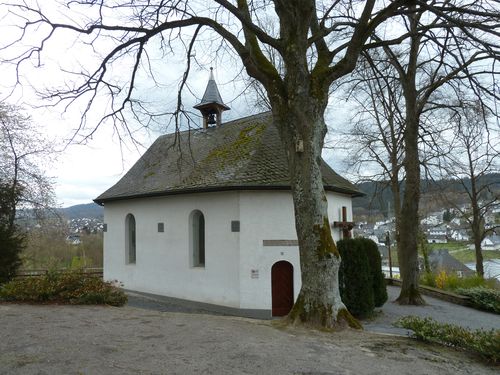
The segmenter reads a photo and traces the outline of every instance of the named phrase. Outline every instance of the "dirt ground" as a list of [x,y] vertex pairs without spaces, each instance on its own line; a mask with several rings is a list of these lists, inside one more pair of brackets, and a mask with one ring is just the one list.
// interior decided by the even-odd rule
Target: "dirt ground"
[[408,338],[351,330],[334,333],[322,332],[293,328],[280,328],[276,321],[267,321],[221,316],[154,311],[127,306],[122,308],[83,306],[43,306],[0,304],[0,374],[251,374],[413,374],[498,374],[498,369],[482,364],[473,356],[446,348],[417,342]]

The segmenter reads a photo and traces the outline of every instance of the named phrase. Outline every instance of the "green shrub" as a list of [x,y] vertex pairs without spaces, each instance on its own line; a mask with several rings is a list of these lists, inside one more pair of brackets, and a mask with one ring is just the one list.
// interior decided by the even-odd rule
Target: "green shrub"
[[420,284],[436,288],[436,282],[435,275],[431,272],[426,272],[422,274],[420,278]]
[[25,243],[24,236],[14,228],[15,229],[8,229],[6,225],[0,222],[0,284],[6,283],[12,279],[21,265],[20,255]]
[[436,274],[430,273],[426,273],[422,275],[420,280],[422,284],[445,290],[454,291],[459,288],[466,289],[481,287],[496,289],[496,279],[485,279],[477,275],[463,277],[459,277],[455,272],[448,273],[444,270],[442,270]]
[[454,289],[462,288],[464,289],[468,289],[480,287],[489,288],[494,289],[496,285],[496,280],[492,278],[493,279],[485,279],[478,275],[475,275],[466,277],[462,278],[459,278],[457,283]]
[[457,289],[456,293],[466,296],[470,297],[473,306],[479,309],[487,311],[494,312],[500,315],[500,292],[499,290],[484,288],[486,287],[476,287],[474,288],[468,288],[470,289],[461,288]]
[[371,273],[368,258],[362,248],[361,242],[357,239],[345,239],[337,242],[337,246],[342,259],[339,271],[339,285],[341,297],[348,310],[355,316],[359,318],[364,318],[371,315],[375,307]]
[[368,258],[368,262],[372,281],[372,285],[374,296],[374,303],[376,307],[381,307],[386,302],[388,298],[386,285],[385,278],[384,274],[382,270],[381,257],[377,244],[373,241],[369,239],[365,238],[359,238],[361,250],[363,250]]
[[86,274],[80,270],[72,270],[63,272],[50,271],[45,275],[38,277],[29,277],[21,279],[16,279],[6,284],[0,288],[0,298],[9,301],[44,303],[94,304],[106,304],[116,306],[123,306],[127,301],[127,296],[120,290],[110,283],[102,281],[100,278]]
[[397,321],[396,325],[405,328],[410,329],[414,332],[413,336],[420,340],[438,343],[444,345],[468,350],[479,354],[489,361],[497,363],[500,357],[500,330],[492,330],[488,331],[482,330],[469,330],[456,325],[439,323],[430,318],[421,318],[413,316],[406,316]]

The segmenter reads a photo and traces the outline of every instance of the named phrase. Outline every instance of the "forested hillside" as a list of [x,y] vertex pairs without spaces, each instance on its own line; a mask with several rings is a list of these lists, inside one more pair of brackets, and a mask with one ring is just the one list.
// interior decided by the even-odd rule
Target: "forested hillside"
[[[392,193],[387,182],[370,181],[372,182],[364,182],[357,184],[358,188],[366,194],[366,196],[353,199],[353,210],[356,215],[381,215],[386,216],[388,211],[393,210],[391,209],[393,198]],[[445,192],[448,197],[453,197],[459,203],[465,203],[466,199],[463,195],[463,188],[461,184],[458,180],[451,179],[434,181],[426,180],[421,180],[422,202],[423,208],[427,204],[434,204],[440,201],[439,195]],[[489,174],[482,177],[479,182],[480,185],[489,185],[493,193],[499,194],[500,190],[500,174]],[[465,179],[466,186],[470,186],[470,181]]]

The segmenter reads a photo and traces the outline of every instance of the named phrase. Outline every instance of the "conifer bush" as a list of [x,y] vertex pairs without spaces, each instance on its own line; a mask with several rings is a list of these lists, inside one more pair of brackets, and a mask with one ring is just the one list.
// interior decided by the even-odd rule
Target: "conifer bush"
[[362,242],[357,239],[345,239],[337,242],[337,246],[342,259],[339,271],[339,287],[342,300],[350,312],[355,316],[359,318],[364,318],[370,316],[373,312],[375,306],[371,270],[366,252],[364,251]]
[[385,277],[382,270],[382,265],[380,253],[377,244],[373,241],[366,238],[360,238],[354,240],[360,242],[361,249],[365,252],[367,257],[370,270],[371,277],[374,296],[374,301],[375,307],[380,307],[384,305],[388,298],[387,290],[386,286]]
[[374,308],[382,306],[388,299],[384,275],[381,268],[381,257],[375,242],[365,238],[357,238],[353,239],[345,239],[338,241],[337,246],[341,256],[342,260],[339,271],[339,286],[342,299],[351,313],[358,318],[364,318],[370,316],[373,312]]

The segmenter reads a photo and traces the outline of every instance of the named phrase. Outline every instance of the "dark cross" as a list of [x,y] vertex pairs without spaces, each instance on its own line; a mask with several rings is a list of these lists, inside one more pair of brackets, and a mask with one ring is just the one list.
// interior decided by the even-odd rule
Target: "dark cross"
[[354,226],[354,222],[348,222],[347,219],[347,207],[343,206],[342,209],[342,221],[334,221],[333,226],[340,229],[342,234],[342,238],[351,238],[352,234],[352,230]]

